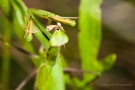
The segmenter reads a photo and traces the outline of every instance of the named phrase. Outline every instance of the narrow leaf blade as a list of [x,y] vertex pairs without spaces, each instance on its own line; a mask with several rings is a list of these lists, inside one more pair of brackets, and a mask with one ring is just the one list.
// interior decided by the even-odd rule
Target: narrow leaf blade
[[113,66],[116,59],[116,55],[114,54],[110,54],[112,55],[109,55],[100,61],[101,66],[102,64],[103,70],[108,70]]
[[[58,56],[56,60],[56,63],[53,67],[47,64],[43,64],[42,67],[41,65],[38,71],[37,77],[36,80],[36,89],[39,90],[65,90],[64,83],[63,73],[62,68],[61,62],[59,56]],[[52,68],[52,70],[50,69]],[[48,75],[49,73],[49,77]],[[50,71],[51,70],[51,73]]]

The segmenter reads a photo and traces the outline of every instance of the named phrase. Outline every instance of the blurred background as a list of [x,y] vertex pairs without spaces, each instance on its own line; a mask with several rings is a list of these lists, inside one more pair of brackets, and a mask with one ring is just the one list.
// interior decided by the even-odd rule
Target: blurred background
[[[114,53],[117,55],[117,59],[115,64],[112,69],[103,73],[98,79],[94,81],[93,86],[94,84],[94,90],[112,90],[116,89],[117,90],[134,90],[135,88],[135,54],[134,56],[135,50],[135,1],[133,0],[103,0],[103,2],[101,6],[102,12],[102,39],[101,46],[99,52],[99,61],[102,57],[103,58],[109,54]],[[80,0],[23,0],[28,7],[46,10],[57,14],[63,16],[69,16],[73,17],[74,16],[78,16],[78,12]],[[11,68],[10,75],[10,86],[11,90],[13,90],[33,69],[34,67],[28,59],[28,57],[22,53],[12,48],[11,50],[12,58],[10,68]],[[78,24],[74,27],[63,25],[67,35],[69,36],[69,41],[66,45],[66,47],[73,60],[71,60],[64,49],[62,47],[62,52],[67,61],[72,68],[80,68],[80,60],[78,46],[77,36],[79,31],[78,28]],[[121,83],[131,84],[131,86],[104,86],[100,84],[106,83],[110,84],[114,83],[118,83],[123,84]],[[32,78],[24,88],[24,90],[26,90],[25,88],[32,90],[33,87],[31,87],[34,82],[34,78]],[[35,37],[33,41],[34,46],[38,49],[40,45],[36,39]],[[45,27],[47,23],[45,19],[43,19],[39,18],[39,19],[43,24]],[[21,44],[15,39],[11,42],[18,46]],[[0,51],[2,51],[3,44],[0,41]],[[0,57],[2,57],[2,52],[0,52]],[[0,23],[1,25],[2,24],[1,20],[0,19]],[[0,25],[0,29],[1,28],[3,27]],[[1,64],[1,59],[0,62]]]

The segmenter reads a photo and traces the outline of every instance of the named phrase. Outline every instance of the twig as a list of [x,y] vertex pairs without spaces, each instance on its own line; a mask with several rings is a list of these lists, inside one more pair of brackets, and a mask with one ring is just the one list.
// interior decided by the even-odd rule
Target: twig
[[32,77],[36,74],[36,70],[35,70],[31,72],[19,85],[15,90],[21,90]]
[[69,72],[74,72],[85,73],[97,75],[100,75],[100,72],[92,71],[80,70],[69,68],[63,68],[64,71]]

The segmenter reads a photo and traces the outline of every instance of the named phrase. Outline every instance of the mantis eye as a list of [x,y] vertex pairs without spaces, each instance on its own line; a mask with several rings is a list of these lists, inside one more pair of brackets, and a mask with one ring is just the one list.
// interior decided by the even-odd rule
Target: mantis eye
[[57,22],[57,25],[60,26],[61,26],[61,23]]
[[57,22],[57,24],[59,28],[60,29],[64,31],[64,29],[61,24],[62,23]]

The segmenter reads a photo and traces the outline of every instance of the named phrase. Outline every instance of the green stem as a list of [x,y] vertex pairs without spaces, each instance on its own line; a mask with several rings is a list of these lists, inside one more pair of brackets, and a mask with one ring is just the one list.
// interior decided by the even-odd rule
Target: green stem
[[37,27],[46,35],[49,40],[51,38],[51,34],[45,29],[47,28],[43,28],[45,27],[37,20],[33,14],[29,11],[28,13],[29,13]]
[[[3,55],[2,60],[2,90],[6,90],[10,89],[7,87],[9,87],[8,83],[9,85],[9,80],[10,66],[10,47],[4,46],[3,47],[3,53],[2,57]],[[10,42],[11,33],[10,32],[10,28],[5,25],[7,24],[4,24],[3,27],[4,31],[3,29],[3,35],[5,39],[5,41]],[[4,20],[3,21],[4,23]]]
[[9,49],[10,51],[9,47],[5,46],[3,48],[3,53],[2,66],[2,77],[1,75],[2,79],[2,90],[8,90],[9,88],[7,87],[9,87],[8,83],[9,85],[9,80],[10,66],[10,55],[9,51],[10,53]]

